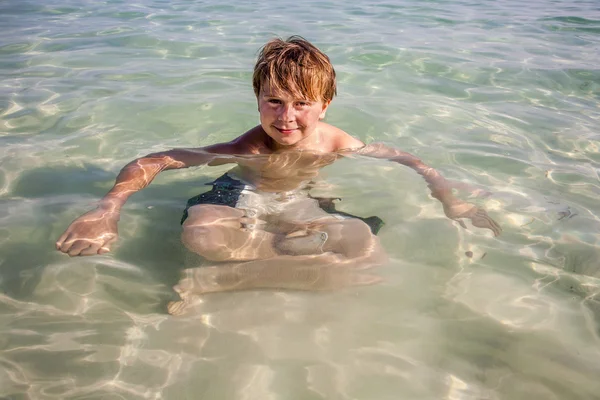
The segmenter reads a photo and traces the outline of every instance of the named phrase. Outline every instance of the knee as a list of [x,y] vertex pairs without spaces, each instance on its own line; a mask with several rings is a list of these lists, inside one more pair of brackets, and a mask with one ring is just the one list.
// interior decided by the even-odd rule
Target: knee
[[225,244],[226,242],[218,228],[202,225],[192,225],[194,226],[184,224],[181,236],[182,242],[187,249],[211,261],[227,261],[230,257],[230,253]]
[[355,238],[359,243],[366,242],[376,237],[372,233],[370,227],[364,222],[360,220],[356,219],[350,219],[343,222],[342,235],[348,235]]
[[202,204],[193,206],[188,209],[188,216],[183,225],[184,227],[199,226],[199,227],[217,223],[224,219],[240,217],[240,211],[226,206],[212,205],[208,204],[206,205]]
[[360,220],[353,220],[351,225],[349,225],[348,230],[351,234],[355,235],[356,239],[358,243],[363,243],[365,248],[371,248],[376,247],[379,243],[378,239],[372,232],[370,227],[364,222]]
[[355,219],[349,219],[337,224],[335,224],[324,229],[330,236],[331,242],[326,244],[327,250],[340,253],[350,258],[361,257],[374,252],[378,252],[380,246],[378,238],[372,234],[369,226],[361,220]]
[[378,237],[372,233],[371,229],[365,222],[358,220],[353,220],[347,227],[346,235],[350,235],[349,240],[342,240],[342,248],[344,253],[350,258],[362,258],[364,262],[370,265],[379,265],[385,263],[387,259],[387,256],[382,246]]
[[188,208],[188,215],[187,219],[183,222],[183,227],[196,226],[200,226],[205,225],[211,223],[214,218],[214,206],[210,205],[196,205]]

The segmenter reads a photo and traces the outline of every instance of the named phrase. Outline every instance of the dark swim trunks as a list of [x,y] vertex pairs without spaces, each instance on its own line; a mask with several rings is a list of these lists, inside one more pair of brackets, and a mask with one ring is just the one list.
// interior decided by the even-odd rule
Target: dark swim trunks
[[[238,204],[242,191],[247,190],[249,187],[242,182],[232,178],[226,173],[207,185],[213,185],[211,190],[193,197],[188,200],[182,217],[181,224],[188,218],[188,209],[193,206],[203,204],[223,205],[235,208]],[[336,210],[334,201],[337,198],[327,198],[309,197],[318,202],[318,206],[325,212],[334,216],[359,219],[366,223],[370,228],[371,232],[376,235],[384,224],[383,220],[376,216],[364,218],[340,211]]]
[[183,213],[181,224],[188,218],[188,209],[193,206],[203,204],[223,205],[235,208],[241,193],[245,189],[245,185],[240,181],[232,178],[226,173],[214,181],[206,184],[207,185],[212,185],[212,189],[210,191],[202,193],[189,199],[187,202],[186,207]]

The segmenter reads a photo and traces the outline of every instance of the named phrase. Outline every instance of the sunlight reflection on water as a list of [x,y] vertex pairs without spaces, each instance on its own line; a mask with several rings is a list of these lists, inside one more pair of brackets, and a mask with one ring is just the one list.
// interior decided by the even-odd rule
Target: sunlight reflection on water
[[[6,33],[0,43],[0,256],[1,396],[9,398],[306,398],[591,399],[597,397],[600,271],[598,184],[600,10],[595,2],[534,1],[529,9],[516,2],[475,4],[470,2],[346,3],[222,3],[145,0],[137,3],[58,0],[43,3],[10,0],[0,4],[0,21]],[[338,73],[339,93],[328,113],[328,121],[367,142],[382,141],[417,155],[449,178],[473,184],[492,195],[469,199],[485,208],[505,229],[498,238],[469,226],[467,231],[445,218],[439,203],[429,197],[425,183],[410,170],[375,160],[347,159],[325,168],[321,195],[344,198],[339,208],[350,213],[379,216],[387,223],[379,235],[392,260],[376,270],[383,283],[328,292],[254,291],[212,294],[198,299],[191,313],[175,318],[164,313],[183,270],[194,263],[179,241],[179,221],[186,199],[204,190],[204,184],[226,171],[221,167],[165,173],[127,203],[120,222],[120,244],[112,255],[69,259],[54,251],[54,242],[71,220],[88,209],[109,189],[118,170],[131,159],[164,148],[201,146],[235,137],[258,122],[250,75],[257,49],[273,35],[302,34],[329,54]]]

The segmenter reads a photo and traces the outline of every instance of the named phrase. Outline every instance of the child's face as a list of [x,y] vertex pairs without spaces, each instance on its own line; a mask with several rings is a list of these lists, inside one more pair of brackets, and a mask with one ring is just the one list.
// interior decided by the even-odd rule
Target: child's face
[[329,102],[315,101],[295,97],[292,93],[280,91],[270,88],[268,84],[261,88],[258,98],[258,108],[260,115],[261,126],[267,134],[280,145],[289,146],[293,146],[302,142],[308,145],[310,142],[310,138],[315,132],[319,122],[325,115]]

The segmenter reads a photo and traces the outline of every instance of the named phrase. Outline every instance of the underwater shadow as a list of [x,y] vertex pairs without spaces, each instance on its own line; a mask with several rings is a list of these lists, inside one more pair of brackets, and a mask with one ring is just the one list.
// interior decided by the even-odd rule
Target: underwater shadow
[[[85,164],[84,169],[79,166],[49,166],[25,171],[14,184],[11,201],[29,200],[35,209],[33,216],[22,228],[40,231],[37,251],[28,256],[28,250],[31,246],[26,237],[13,241],[0,262],[0,271],[4,278],[1,284],[3,292],[12,297],[27,298],[34,292],[47,266],[64,262],[66,255],[55,251],[55,242],[72,220],[93,207],[95,202],[105,194],[114,182],[115,173],[93,164]],[[172,287],[180,282],[184,271],[215,264],[205,262],[202,258],[187,250],[181,242],[181,218],[189,198],[211,188],[205,184],[214,180],[220,173],[215,171],[209,175],[201,170],[185,178],[169,179],[169,174],[164,174],[150,186],[132,196],[122,210],[119,225],[119,239],[109,254],[104,256],[137,268],[150,275],[150,280],[165,287],[162,304],[179,298]],[[274,271],[256,273],[253,269],[242,269],[242,281],[265,278],[268,287],[297,290],[314,290],[313,274],[321,280],[347,281],[364,285],[360,279],[356,282],[335,270],[331,274],[306,268],[287,277],[288,271]],[[219,269],[213,279],[229,281],[230,277],[227,270]],[[90,262],[96,257],[103,264],[101,256],[86,256],[82,268],[88,267]]]
[[[6,205],[5,212],[0,215],[0,220],[10,227],[9,236],[0,246],[2,254],[0,258],[0,290],[12,298],[28,299],[37,287],[43,274],[44,268],[54,263],[59,263],[68,256],[55,250],[55,242],[73,219],[94,207],[94,203],[104,195],[112,185],[116,176],[114,172],[93,164],[85,164],[83,169],[80,165],[66,166],[62,165],[41,167],[22,172],[11,188],[10,195],[0,199]],[[168,181],[164,179],[157,185],[152,185],[132,196],[122,211],[119,227],[119,239],[109,256],[138,267],[154,276],[155,280],[170,287],[178,282],[187,251],[180,242],[181,225],[180,220],[191,190],[196,193],[210,188],[202,184],[215,178],[200,173],[185,180]],[[87,256],[86,261],[92,258],[101,256]],[[191,188],[190,182],[198,182]]]

